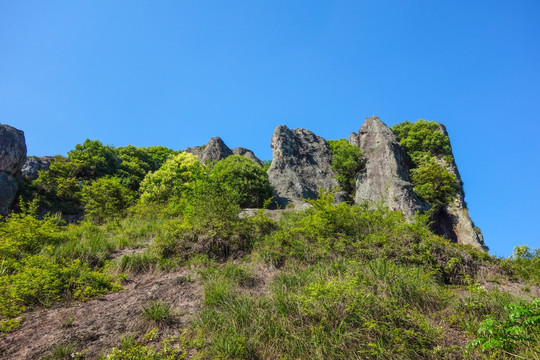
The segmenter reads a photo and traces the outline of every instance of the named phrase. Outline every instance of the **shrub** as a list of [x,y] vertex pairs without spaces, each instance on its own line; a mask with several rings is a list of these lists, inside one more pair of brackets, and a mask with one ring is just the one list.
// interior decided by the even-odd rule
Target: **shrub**
[[341,188],[349,194],[354,195],[356,180],[359,173],[365,166],[365,161],[362,156],[362,151],[359,147],[349,144],[347,140],[343,139],[338,140],[329,140],[328,144],[332,152],[332,169],[336,172],[336,176]]
[[204,168],[199,162],[197,157],[189,153],[183,152],[167,159],[161,168],[154,172],[149,173],[142,182],[140,188],[142,202],[154,202],[163,203],[175,196],[180,198],[190,193],[194,186],[196,181],[204,178]]
[[523,303],[507,306],[506,309],[511,311],[505,320],[498,320],[492,317],[487,318],[481,323],[477,333],[478,337],[468,345],[469,348],[480,348],[481,352],[486,352],[490,354],[492,358],[506,358],[510,356],[517,358],[531,358],[536,357],[540,352],[540,300],[538,298],[527,304]]
[[40,205],[41,206],[52,212],[61,212],[65,214],[76,214],[80,212],[82,207],[80,201],[82,185],[80,180],[76,178],[77,169],[77,165],[62,157],[58,156],[51,162],[49,170],[39,172],[39,177],[29,185],[29,191],[23,195],[23,199],[29,201],[35,198],[39,199]]
[[451,159],[452,152],[449,137],[442,132],[439,123],[423,120],[419,120],[413,124],[407,121],[395,125],[391,128],[397,136],[403,148],[412,161],[412,168],[410,172],[411,181],[417,194],[434,208],[434,213],[441,207],[450,203],[455,196],[460,190],[460,186],[457,182],[456,177],[443,166],[453,160]]
[[94,222],[100,224],[109,220],[122,217],[126,208],[133,203],[133,193],[126,187],[122,184],[120,179],[115,177],[103,177],[84,185],[82,192],[82,203],[84,207],[85,217]]
[[427,160],[422,163],[417,168],[410,170],[411,180],[414,186],[414,191],[425,201],[435,208],[438,208],[450,203],[459,191],[459,185],[457,184],[456,177],[440,165],[434,160]]
[[259,207],[263,206],[264,202],[272,196],[272,189],[269,183],[268,175],[261,167],[251,160],[245,157],[238,155],[233,155],[221,160],[214,165],[210,173],[210,179],[230,193],[234,201],[241,207]]
[[392,127],[392,131],[397,135],[401,145],[417,166],[423,157],[426,155],[429,157],[451,155],[452,153],[449,137],[442,133],[439,124],[433,121],[419,120],[414,123],[407,121],[397,124]]

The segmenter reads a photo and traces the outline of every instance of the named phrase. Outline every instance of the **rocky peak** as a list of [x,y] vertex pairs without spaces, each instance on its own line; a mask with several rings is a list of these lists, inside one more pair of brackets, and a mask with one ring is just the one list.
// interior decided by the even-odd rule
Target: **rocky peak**
[[383,200],[385,205],[394,210],[402,211],[407,218],[411,218],[415,213],[427,209],[428,205],[422,202],[414,192],[409,177],[409,170],[406,159],[406,155],[394,133],[378,117],[374,116],[366,119],[357,133],[352,133],[349,139],[350,144],[358,146],[363,150],[366,161],[365,169],[359,176],[356,183],[355,202],[360,203],[365,201],[376,202]]
[[232,153],[238,155],[243,156],[253,161],[259,165],[262,166],[265,164],[258,158],[255,155],[251,150],[242,147],[238,147],[234,149],[233,148]]
[[273,152],[273,158],[272,163],[268,171],[270,183],[275,189],[274,199],[281,207],[293,202],[297,202],[303,198],[317,198],[319,188],[332,189],[338,186],[331,164],[332,158],[331,150],[324,139],[305,129],[298,129],[290,130],[286,125],[280,125],[275,130],[271,140],[271,145]]
[[213,161],[218,161],[227,157],[234,154],[244,156],[262,166],[263,162],[255,156],[255,154],[250,150],[242,147],[238,147],[232,150],[228,147],[220,137],[212,137],[206,145],[200,146],[196,146],[191,148],[187,148],[185,151],[189,152],[199,157],[200,162]]

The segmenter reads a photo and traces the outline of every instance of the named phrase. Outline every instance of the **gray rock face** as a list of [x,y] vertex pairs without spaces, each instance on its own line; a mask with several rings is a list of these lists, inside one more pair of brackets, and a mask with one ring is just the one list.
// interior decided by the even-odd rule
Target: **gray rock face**
[[21,170],[21,175],[22,179],[30,181],[38,178],[38,171],[43,170],[49,170],[50,164],[54,157],[48,156],[44,156],[39,158],[33,157],[28,157]]
[[233,154],[240,155],[245,157],[253,161],[259,165],[262,166],[265,164],[258,158],[255,155],[251,150],[242,147],[238,147],[232,150]]
[[[460,190],[452,203],[439,211],[435,218],[435,232],[436,232],[453,241],[462,244],[468,244],[483,250],[487,250],[481,230],[475,226],[469,215],[466,203],[464,199],[465,195],[463,189],[463,183],[456,164],[454,160],[449,164],[441,158],[439,161],[440,165],[446,166],[448,171],[454,175],[460,187]],[[444,125],[439,124],[440,132],[447,136],[449,135]]]
[[305,129],[297,129],[291,130],[284,125],[276,127],[271,140],[271,145],[273,152],[273,158],[272,163],[268,171],[270,184],[275,188],[274,199],[280,206],[284,206],[291,202],[296,203],[302,198],[317,198],[319,187],[326,189],[332,189],[338,186],[331,164],[332,158],[331,150],[324,139]]
[[358,178],[356,184],[355,202],[360,203],[365,201],[370,202],[378,202],[382,200],[390,209],[401,211],[407,218],[411,218],[416,212],[426,210],[429,206],[421,201],[414,192],[409,177],[409,170],[406,160],[406,156],[395,135],[379,118],[375,117],[366,118],[358,133],[352,133],[349,139],[350,144],[358,146],[363,150],[366,161],[365,169]]
[[186,151],[198,156],[201,162],[212,161],[218,161],[227,157],[234,154],[244,156],[252,160],[258,164],[262,166],[263,162],[255,156],[253,152],[250,150],[242,147],[238,147],[232,150],[226,145],[220,137],[213,137],[207,144],[203,146],[196,146],[191,148],[187,148]]
[[18,185],[15,176],[18,175],[26,159],[26,146],[23,132],[8,125],[0,124],[0,215],[7,215],[15,198],[18,189]]
[[15,175],[19,172],[26,159],[26,152],[27,150],[23,131],[14,128],[8,125],[0,124],[0,171]]
[[9,174],[5,172],[0,172],[0,215],[6,216],[9,212],[18,190],[18,184],[14,177]]
[[17,182],[14,177],[5,172],[0,172],[0,215],[5,216],[9,213],[14,199],[17,193],[19,187]]

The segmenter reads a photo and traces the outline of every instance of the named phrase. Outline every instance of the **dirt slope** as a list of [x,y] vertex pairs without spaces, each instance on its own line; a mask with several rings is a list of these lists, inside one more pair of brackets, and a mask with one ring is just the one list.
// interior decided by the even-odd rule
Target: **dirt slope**
[[154,300],[167,302],[177,315],[177,322],[159,332],[171,334],[186,326],[191,316],[199,311],[202,295],[202,288],[197,282],[189,281],[188,269],[179,269],[173,272],[161,274],[146,274],[133,277],[120,292],[112,293],[91,301],[82,303],[74,303],[51,309],[41,309],[25,314],[25,319],[20,328],[0,339],[0,359],[39,359],[51,353],[55,346],[68,344],[72,344],[74,353],[87,348],[85,358],[92,359],[96,358],[106,349],[118,346],[122,337],[132,334],[140,334],[156,325],[142,316],[142,307]]

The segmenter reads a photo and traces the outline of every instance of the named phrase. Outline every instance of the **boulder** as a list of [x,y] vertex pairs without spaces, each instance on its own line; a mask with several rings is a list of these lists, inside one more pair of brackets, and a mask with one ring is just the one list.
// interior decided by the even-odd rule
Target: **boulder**
[[[481,230],[475,226],[469,215],[466,203],[464,197],[463,182],[455,162],[452,155],[452,161],[449,163],[441,157],[438,160],[441,165],[446,166],[447,170],[455,176],[459,186],[459,191],[453,202],[442,209],[435,215],[433,227],[435,232],[455,242],[462,244],[468,244],[483,250],[487,250]],[[441,133],[448,137],[447,129],[443,124],[438,124]]]
[[21,179],[29,181],[34,180],[38,178],[38,172],[41,170],[48,170],[51,162],[54,158],[50,156],[44,156],[42,157],[28,157],[21,170]]
[[400,210],[409,220],[415,213],[425,211],[429,206],[420,200],[414,192],[409,177],[409,167],[406,159],[406,155],[397,138],[390,128],[383,123],[378,117],[374,116],[366,119],[357,133],[352,133],[349,139],[349,143],[359,147],[363,150],[366,161],[366,167],[356,179],[355,203],[368,202],[377,202],[381,201],[392,210]]
[[274,199],[280,206],[285,206],[289,203],[299,203],[302,198],[316,199],[320,188],[327,190],[339,187],[331,164],[332,156],[330,148],[324,139],[305,129],[297,129],[291,130],[284,125],[280,125],[275,130],[271,140],[271,147],[273,151],[273,157],[271,165],[268,171],[270,184],[275,188]]
[[251,150],[242,147],[238,147],[232,150],[233,154],[240,155],[245,157],[253,161],[259,165],[262,166],[265,164],[258,158],[255,155]]
[[23,131],[14,128],[8,125],[0,124],[0,171],[5,172],[13,176],[17,174],[21,169],[26,160],[26,152],[27,150]]

